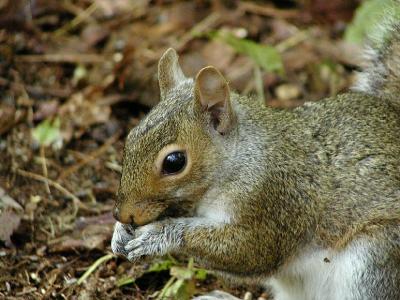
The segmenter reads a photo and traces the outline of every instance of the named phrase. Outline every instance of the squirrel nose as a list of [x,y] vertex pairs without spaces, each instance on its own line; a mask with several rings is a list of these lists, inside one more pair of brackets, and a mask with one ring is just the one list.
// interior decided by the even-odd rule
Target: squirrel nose
[[133,216],[131,207],[127,203],[125,195],[119,191],[118,191],[117,195],[117,199],[113,210],[113,215],[116,220],[121,223],[126,224],[133,224],[134,219]]
[[127,208],[123,209],[116,205],[113,210],[113,215],[115,219],[119,222],[124,224],[128,224],[135,225],[133,215],[129,213],[127,213],[128,209]]

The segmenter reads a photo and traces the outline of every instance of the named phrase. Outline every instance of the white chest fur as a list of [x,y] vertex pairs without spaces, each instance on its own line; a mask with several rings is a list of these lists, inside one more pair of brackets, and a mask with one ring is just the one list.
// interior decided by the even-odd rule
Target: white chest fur
[[219,223],[229,223],[231,219],[231,215],[229,211],[228,199],[226,199],[223,195],[211,192],[209,192],[202,200],[199,204],[196,211],[196,215],[200,217],[208,219],[212,222]]
[[367,242],[359,240],[354,242],[345,249],[339,252],[323,249],[313,249],[306,251],[282,269],[278,274],[267,280],[267,284],[272,290],[276,300],[335,300],[358,299],[358,291],[357,282],[363,274],[368,263],[368,246]]

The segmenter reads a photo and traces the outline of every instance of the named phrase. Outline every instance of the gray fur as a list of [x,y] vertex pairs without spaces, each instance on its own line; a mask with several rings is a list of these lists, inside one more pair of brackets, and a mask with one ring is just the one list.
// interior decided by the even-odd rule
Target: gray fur
[[[272,279],[304,287],[306,270],[297,263],[305,251],[331,254],[332,265],[316,262],[324,268],[336,267],[332,280],[314,283],[322,288],[317,291],[303,291],[308,299],[400,299],[400,229],[400,107],[396,99],[400,93],[394,81],[379,83],[370,93],[352,92],[305,105],[294,110],[277,110],[264,107],[256,100],[231,93],[229,100],[237,120],[229,131],[222,135],[212,126],[212,116],[197,103],[194,92],[195,82],[185,79],[164,92],[165,97],[129,135],[126,142],[122,175],[116,214],[121,222],[130,223],[140,216],[144,225],[138,228],[132,227],[133,234],[125,227],[117,225],[113,239],[113,251],[120,253],[135,261],[145,256],[155,256],[167,253],[182,253],[192,256],[202,265],[231,280],[260,284]],[[184,145],[193,161],[189,171],[183,178],[165,177],[154,172],[154,161],[160,151],[171,143]],[[164,212],[171,206],[179,207],[179,214],[165,216]],[[352,276],[342,280],[336,273],[344,267]],[[277,299],[303,299],[298,296]],[[397,71],[397,57],[392,66]]]

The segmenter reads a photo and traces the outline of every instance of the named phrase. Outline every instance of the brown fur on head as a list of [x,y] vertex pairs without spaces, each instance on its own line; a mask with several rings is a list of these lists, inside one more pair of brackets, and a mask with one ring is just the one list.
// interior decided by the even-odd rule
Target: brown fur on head
[[[218,174],[214,162],[222,158],[215,147],[209,147],[219,135],[226,134],[233,124],[234,114],[231,107],[229,87],[222,75],[214,67],[208,67],[201,70],[194,81],[185,77],[178,63],[178,57],[174,49],[170,49],[161,57],[159,64],[159,78],[161,101],[138,126],[131,131],[127,138],[125,147],[122,177],[114,213],[115,217],[121,222],[139,225],[144,225],[163,216],[175,216],[174,214],[192,214],[196,203],[209,188]],[[164,174],[163,169],[163,162],[167,155],[177,151],[184,153],[186,157],[186,165],[181,171],[174,174]]]

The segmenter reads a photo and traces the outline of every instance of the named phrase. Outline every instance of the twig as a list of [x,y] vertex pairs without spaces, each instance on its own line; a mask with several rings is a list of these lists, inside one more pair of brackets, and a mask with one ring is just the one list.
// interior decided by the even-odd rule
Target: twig
[[43,176],[44,176],[46,180],[44,181],[47,193],[50,195],[51,195],[51,193],[48,181],[48,173],[45,154],[45,149],[44,145],[41,145],[40,148],[41,163],[43,172]]
[[133,101],[137,99],[138,98],[138,94],[137,92],[133,92],[129,94],[113,94],[106,96],[101,99],[98,100],[97,103],[100,106],[109,106],[114,105],[122,101]]
[[174,277],[173,275],[168,281],[160,292],[161,293],[157,296],[156,300],[160,300],[165,298],[166,295],[165,295],[167,291],[172,285],[176,279],[175,275]]
[[51,96],[61,98],[66,98],[70,96],[72,92],[70,89],[66,88],[67,89],[51,88],[44,88],[40,86],[34,86],[26,85],[25,87],[28,93],[35,97]]
[[220,20],[220,14],[215,12],[205,18],[198,23],[187,33],[182,36],[174,47],[177,51],[181,50],[186,44],[198,35],[202,34],[202,33],[208,29],[216,26]]
[[92,162],[94,160],[104,152],[113,144],[117,141],[121,134],[121,132],[117,132],[117,133],[110,137],[102,146],[88,154],[79,162],[66,169],[66,170],[59,175],[58,180],[61,180],[65,178],[71,174],[75,172],[85,165]]
[[55,63],[100,63],[105,61],[104,56],[96,54],[64,53],[58,53],[54,54],[32,55],[19,55],[15,56],[15,61],[17,62],[40,63],[44,62]]
[[239,7],[241,9],[246,12],[269,17],[276,17],[284,19],[288,19],[296,17],[299,13],[299,11],[294,9],[288,10],[278,9],[271,6],[267,6],[258,4],[251,2],[240,2]]
[[17,169],[16,171],[19,175],[32,179],[43,182],[48,182],[48,184],[62,193],[66,196],[72,199],[73,201],[75,213],[77,212],[77,208],[81,208],[87,210],[88,210],[87,206],[82,203],[78,197],[77,197],[72,193],[58,183],[50,179],[38,174],[27,171],[21,169]]
[[106,255],[105,255],[96,260],[84,273],[79,279],[77,282],[78,285],[82,284],[87,278],[88,277],[95,271],[97,267],[103,263],[108,261],[115,257],[117,257],[113,254],[108,254]]
[[29,288],[20,292],[18,292],[17,291],[16,296],[20,297],[18,296],[21,296],[32,293],[38,290],[37,289],[36,287],[35,287],[31,287],[33,288]]
[[98,6],[97,5],[96,1],[94,1],[88,8],[78,15],[70,22],[65,25],[59,29],[55,31],[55,36],[59,36],[63,35],[76,27],[95,12]]
[[29,94],[33,94],[34,97],[45,96],[52,96],[60,98],[66,98],[70,96],[72,92],[70,89],[49,88],[45,88],[40,86],[36,86],[28,85],[20,83],[12,82],[6,78],[0,77],[0,86],[6,86],[10,85],[11,87],[12,88],[20,90],[23,85],[28,93]]
[[274,47],[280,52],[281,53],[282,53],[302,42],[308,38],[310,33],[309,30],[303,30],[305,31],[300,31],[291,36]]
[[121,174],[122,172],[122,166],[118,164],[110,162],[106,162],[105,165],[108,168]]

